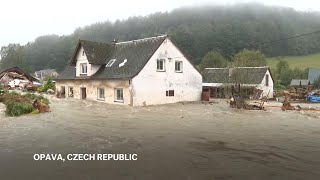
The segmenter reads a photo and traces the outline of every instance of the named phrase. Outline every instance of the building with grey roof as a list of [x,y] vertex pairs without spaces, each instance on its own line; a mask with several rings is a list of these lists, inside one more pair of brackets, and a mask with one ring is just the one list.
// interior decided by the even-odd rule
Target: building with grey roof
[[202,76],[197,70],[175,45],[167,35],[130,41],[122,42],[103,43],[84,40],[79,40],[69,64],[56,80],[56,88],[66,96],[71,96],[75,98],[95,100],[115,104],[146,105],[172,103],[180,101],[197,101],[201,99],[202,85]]
[[292,79],[290,85],[288,86],[293,86],[300,87],[307,86],[311,85],[311,82],[307,79]]
[[43,80],[49,77],[55,78],[59,76],[57,75],[59,75],[55,69],[45,69],[43,70],[35,71],[34,76],[35,74],[35,77],[41,80]]
[[220,97],[224,98],[232,95],[232,90],[231,86],[239,85],[247,92],[248,96],[253,94],[256,90],[262,90],[261,96],[266,96],[269,98],[273,98],[273,86],[274,84],[271,72],[269,67],[237,67],[233,68],[206,68],[203,73],[204,79],[203,86],[211,89],[211,97]]

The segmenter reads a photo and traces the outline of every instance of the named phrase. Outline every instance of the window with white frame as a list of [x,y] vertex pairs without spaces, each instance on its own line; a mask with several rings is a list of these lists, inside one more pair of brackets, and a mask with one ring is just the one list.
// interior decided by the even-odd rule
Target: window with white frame
[[100,100],[105,100],[105,93],[103,88],[98,88],[97,91],[97,99]]
[[115,102],[123,102],[124,101],[123,94],[123,89],[122,88],[119,88],[115,89]]
[[87,63],[80,63],[80,66],[81,70],[80,74],[87,74]]
[[165,59],[157,59],[157,71],[165,71]]
[[175,72],[183,72],[183,65],[182,61],[175,61]]

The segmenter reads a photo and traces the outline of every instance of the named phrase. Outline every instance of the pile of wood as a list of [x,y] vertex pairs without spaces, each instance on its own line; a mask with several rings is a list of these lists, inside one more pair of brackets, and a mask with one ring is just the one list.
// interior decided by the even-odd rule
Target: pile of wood
[[298,101],[305,101],[306,98],[309,92],[306,88],[291,88],[288,90],[280,90],[277,92],[277,96],[280,97],[285,97],[291,100]]

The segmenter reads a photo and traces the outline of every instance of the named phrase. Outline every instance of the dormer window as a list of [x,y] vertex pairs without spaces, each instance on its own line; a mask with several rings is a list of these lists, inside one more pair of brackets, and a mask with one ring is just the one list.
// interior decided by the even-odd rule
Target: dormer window
[[81,70],[80,74],[87,74],[87,63],[80,63]]
[[112,59],[107,63],[106,67],[111,67],[114,63],[116,60],[117,59]]

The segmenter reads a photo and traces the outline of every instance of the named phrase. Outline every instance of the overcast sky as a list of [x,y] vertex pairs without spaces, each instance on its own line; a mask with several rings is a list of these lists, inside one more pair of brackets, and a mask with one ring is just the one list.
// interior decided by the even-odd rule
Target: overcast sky
[[36,37],[49,34],[66,35],[70,34],[78,27],[82,27],[97,22],[102,22],[107,20],[114,21],[118,19],[123,19],[137,15],[147,15],[156,12],[163,11],[168,11],[182,6],[186,6],[210,4],[224,4],[231,5],[235,3],[248,2],[257,2],[268,5],[273,5],[291,7],[298,10],[307,11],[320,11],[320,0],[305,0],[301,1],[295,0],[257,0],[253,1],[247,0],[162,0],[155,1],[151,0],[115,0],[111,1],[105,0],[4,0],[0,2],[0,46],[6,45],[10,43],[17,43],[24,44],[33,41]]

